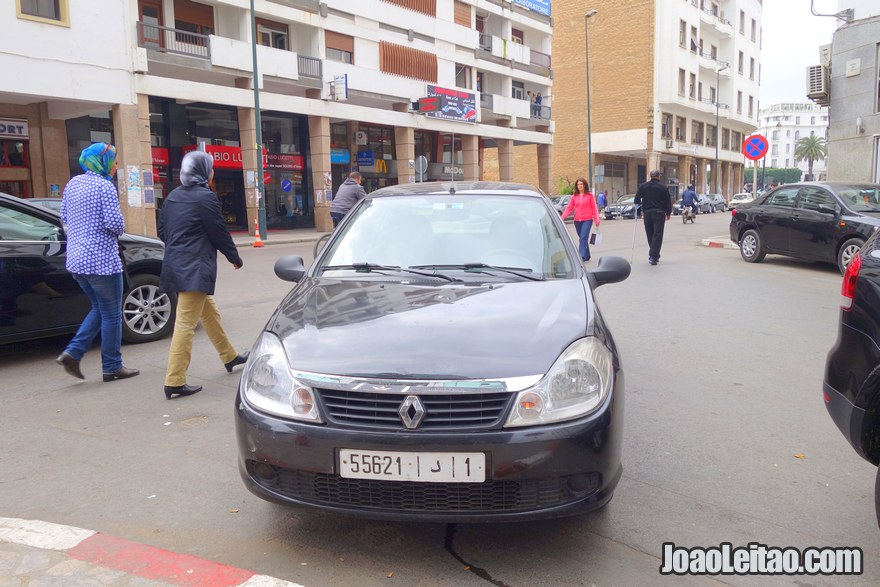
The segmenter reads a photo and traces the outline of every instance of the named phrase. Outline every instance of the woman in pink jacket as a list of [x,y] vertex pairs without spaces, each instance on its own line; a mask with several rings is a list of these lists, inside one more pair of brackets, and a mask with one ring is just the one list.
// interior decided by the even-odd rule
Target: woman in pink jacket
[[579,238],[579,252],[583,261],[590,261],[589,239],[594,220],[597,227],[601,224],[596,201],[594,195],[590,192],[586,178],[577,178],[575,185],[575,191],[561,217],[564,221],[573,211],[575,228]]

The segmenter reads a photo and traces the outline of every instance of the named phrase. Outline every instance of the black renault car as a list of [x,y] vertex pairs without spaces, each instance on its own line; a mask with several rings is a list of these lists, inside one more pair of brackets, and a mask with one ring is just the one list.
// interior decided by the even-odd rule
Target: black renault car
[[274,312],[254,346],[243,374],[235,404],[240,473],[248,489],[265,500],[381,519],[453,521],[505,521],[570,515],[599,508],[610,500],[620,477],[623,415],[623,374],[614,341],[591,292],[595,287],[627,278],[630,264],[618,257],[606,257],[586,271],[559,215],[541,192],[523,185],[498,183],[426,183],[387,187],[371,193],[351,211],[309,269],[297,255],[279,258],[275,274],[296,284]]
[[749,263],[761,262],[769,252],[807,260],[835,263],[843,274],[851,258],[880,225],[880,185],[836,182],[818,183],[784,184],[751,202],[737,207],[731,211],[730,239],[739,246],[742,258]]
[[[89,300],[65,267],[67,245],[64,228],[57,212],[10,195],[0,193],[0,345],[75,332],[90,308]],[[167,336],[172,330],[176,297],[159,292],[159,278],[165,245],[159,239],[125,233],[119,237],[120,247],[125,263],[122,336],[126,342],[148,342]]]
[[[824,401],[832,419],[858,454],[875,466],[880,464],[880,239],[876,232],[853,257],[846,270],[843,279],[840,318],[837,340],[827,356],[823,386]],[[878,470],[875,486],[876,515],[880,526],[880,468]]]

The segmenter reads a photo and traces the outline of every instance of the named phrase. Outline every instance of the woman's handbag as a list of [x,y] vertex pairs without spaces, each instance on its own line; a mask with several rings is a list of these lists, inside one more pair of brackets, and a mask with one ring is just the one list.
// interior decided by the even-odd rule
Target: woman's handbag
[[601,232],[597,228],[596,232],[591,233],[589,240],[590,244],[598,246],[602,244],[603,236]]

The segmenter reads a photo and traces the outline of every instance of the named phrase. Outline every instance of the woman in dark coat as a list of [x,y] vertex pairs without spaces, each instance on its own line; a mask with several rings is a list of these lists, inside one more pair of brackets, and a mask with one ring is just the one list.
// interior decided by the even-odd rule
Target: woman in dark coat
[[201,151],[193,151],[184,155],[180,174],[181,186],[170,192],[161,211],[158,236],[166,243],[161,276],[161,290],[178,294],[174,330],[169,353],[164,390],[167,399],[197,393],[203,387],[186,385],[186,374],[191,358],[192,343],[196,326],[201,321],[205,331],[218,353],[228,372],[238,365],[246,362],[249,353],[238,354],[224,331],[218,309],[213,297],[217,273],[217,251],[221,252],[237,271],[244,264],[224,223],[219,200],[208,186],[213,177],[213,156]]

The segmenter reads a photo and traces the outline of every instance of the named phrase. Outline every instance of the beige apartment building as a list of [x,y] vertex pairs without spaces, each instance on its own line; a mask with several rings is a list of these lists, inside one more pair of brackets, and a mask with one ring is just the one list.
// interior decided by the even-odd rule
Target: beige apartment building
[[[689,184],[694,184],[698,192],[721,192],[727,199],[742,187],[745,159],[741,152],[742,140],[757,128],[761,33],[761,0],[589,0],[558,0],[553,3],[554,34],[553,41],[554,76],[552,93],[555,128],[550,182],[554,189],[581,176],[590,178],[589,151],[593,151],[593,190],[623,195],[633,193],[651,169],[660,169],[675,196]],[[534,147],[521,146],[515,154],[516,180],[535,184]],[[587,121],[587,56],[589,56],[590,125]],[[588,146],[588,125],[593,139]],[[591,18],[584,14],[596,10]]]

